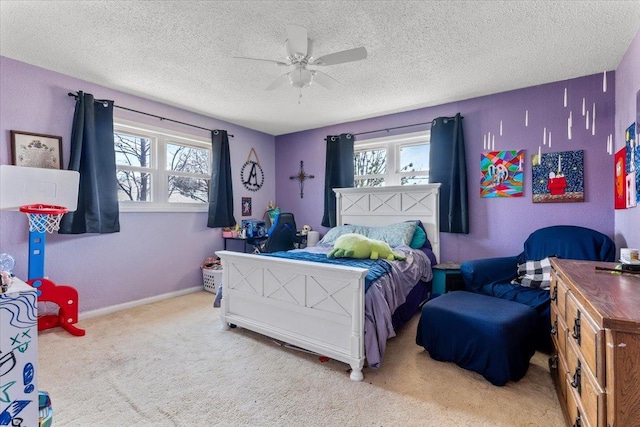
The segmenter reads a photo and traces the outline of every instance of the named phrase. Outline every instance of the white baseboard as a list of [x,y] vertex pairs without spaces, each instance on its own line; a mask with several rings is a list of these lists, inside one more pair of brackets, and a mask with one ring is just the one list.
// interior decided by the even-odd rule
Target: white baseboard
[[80,313],[79,316],[79,320],[82,320],[94,317],[113,313],[119,311],[131,308],[156,302],[192,293],[196,292],[203,291],[203,286],[197,286],[189,288],[142,299],[98,309]]

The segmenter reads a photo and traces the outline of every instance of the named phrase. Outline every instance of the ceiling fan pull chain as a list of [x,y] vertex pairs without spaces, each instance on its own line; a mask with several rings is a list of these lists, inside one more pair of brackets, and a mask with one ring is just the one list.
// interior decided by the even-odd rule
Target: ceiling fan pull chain
[[299,92],[299,97],[298,102],[299,106],[301,104],[302,96],[302,90],[300,87]]

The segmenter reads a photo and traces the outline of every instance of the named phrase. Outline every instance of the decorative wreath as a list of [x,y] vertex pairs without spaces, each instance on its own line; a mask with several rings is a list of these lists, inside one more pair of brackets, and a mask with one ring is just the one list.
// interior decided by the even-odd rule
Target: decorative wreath
[[253,160],[249,160],[242,165],[241,172],[241,180],[245,188],[250,191],[257,191],[263,186],[264,182],[264,174],[262,169],[259,163]]

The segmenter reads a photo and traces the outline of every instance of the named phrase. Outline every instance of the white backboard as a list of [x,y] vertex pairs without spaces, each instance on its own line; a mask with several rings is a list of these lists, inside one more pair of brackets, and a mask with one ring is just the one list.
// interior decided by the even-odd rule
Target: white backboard
[[32,204],[46,204],[66,207],[70,212],[77,210],[77,205],[79,181],[79,173],[74,171],[5,165],[0,165],[0,210],[19,210],[20,206]]

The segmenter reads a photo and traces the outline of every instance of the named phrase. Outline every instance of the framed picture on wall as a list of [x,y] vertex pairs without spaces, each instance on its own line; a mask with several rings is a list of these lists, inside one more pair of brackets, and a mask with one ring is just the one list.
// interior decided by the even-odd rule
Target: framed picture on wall
[[52,169],[62,169],[62,137],[56,136],[10,130],[11,142],[12,164],[18,166],[32,167]]
[[242,197],[242,203],[241,201],[242,211],[242,216],[251,216],[252,214],[252,199],[249,197]]
[[615,209],[627,209],[627,198],[626,189],[627,183],[626,178],[627,174],[626,167],[626,147],[621,149],[615,153],[614,160],[614,176],[615,180],[614,205]]
[[[533,203],[568,202],[584,202],[584,150],[577,150],[564,152],[542,153],[533,166],[532,171],[532,187]],[[539,157],[536,153],[535,157]]]
[[480,193],[481,197],[523,197],[524,161],[524,150],[506,150],[504,151],[490,151],[481,153],[481,176]]

